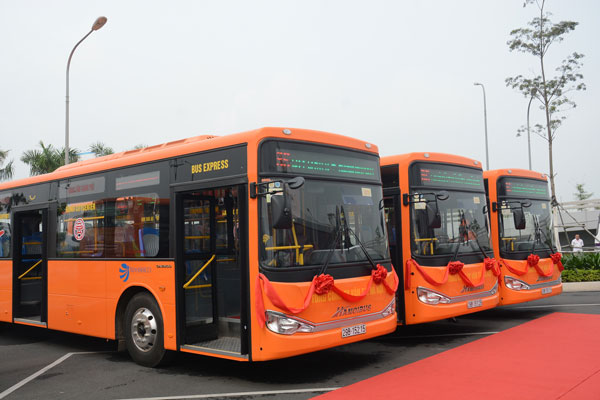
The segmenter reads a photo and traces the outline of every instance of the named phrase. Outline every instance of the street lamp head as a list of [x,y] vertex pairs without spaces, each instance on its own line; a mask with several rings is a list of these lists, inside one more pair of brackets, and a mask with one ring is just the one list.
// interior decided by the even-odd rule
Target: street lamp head
[[479,85],[484,86],[482,84],[478,82],[474,82],[475,87],[476,86]]
[[107,18],[103,16],[101,16],[96,19],[91,29],[94,31],[96,31],[103,27],[107,21]]

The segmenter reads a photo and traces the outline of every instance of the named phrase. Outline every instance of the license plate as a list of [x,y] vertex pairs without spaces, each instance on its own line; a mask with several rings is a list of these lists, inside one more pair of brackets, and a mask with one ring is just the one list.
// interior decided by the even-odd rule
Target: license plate
[[548,294],[552,292],[552,288],[550,287],[545,287],[547,288],[542,288],[541,290],[541,294]]
[[472,300],[468,301],[467,305],[468,309],[479,307],[481,307],[483,303],[482,304],[482,299],[474,299],[476,300]]
[[364,324],[360,324],[358,325],[342,328],[342,338],[344,338],[358,335],[367,333],[366,332],[366,325]]

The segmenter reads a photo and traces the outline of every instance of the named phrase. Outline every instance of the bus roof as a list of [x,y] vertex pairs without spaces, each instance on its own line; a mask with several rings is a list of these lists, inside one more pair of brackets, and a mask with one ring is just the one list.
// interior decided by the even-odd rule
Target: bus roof
[[428,152],[413,152],[404,154],[381,157],[381,166],[394,165],[392,164],[404,165],[408,166],[412,161],[438,162],[466,166],[474,166],[480,168],[482,168],[481,162],[473,159],[452,154]]
[[331,133],[313,130],[293,128],[271,127],[264,127],[259,129],[223,136],[205,135],[188,138],[151,146],[140,149],[130,150],[92,159],[81,161],[63,166],[51,173],[42,175],[34,176],[18,180],[0,183],[0,190],[17,187],[76,176],[133,165],[166,159],[183,155],[197,153],[202,151],[245,143],[253,143],[258,144],[262,139],[270,137],[274,138],[293,139],[317,143],[326,143],[378,154],[378,146],[361,140]]
[[509,176],[525,178],[530,178],[547,182],[547,175],[539,172],[523,169],[498,169],[485,171],[483,172],[484,179],[493,178],[497,179],[503,176]]

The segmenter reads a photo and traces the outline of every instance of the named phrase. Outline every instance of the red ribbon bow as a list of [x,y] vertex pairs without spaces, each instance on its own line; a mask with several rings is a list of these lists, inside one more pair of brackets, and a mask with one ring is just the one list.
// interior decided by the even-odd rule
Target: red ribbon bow
[[554,264],[556,264],[561,272],[564,270],[564,267],[561,260],[562,256],[562,254],[560,253],[554,253],[550,256]]
[[387,276],[387,270],[382,266],[378,264],[376,269],[371,272],[373,279],[373,281],[377,284],[379,284],[385,280]]
[[461,272],[465,264],[459,261],[451,261],[453,262],[449,262],[448,265],[449,273],[453,275],[458,273]]
[[321,295],[329,293],[332,288],[334,284],[334,280],[332,276],[328,274],[321,274],[315,278],[314,283],[315,290],[314,291],[316,294]]
[[527,262],[530,267],[535,267],[539,262],[540,257],[539,256],[534,254],[530,254],[527,259]]

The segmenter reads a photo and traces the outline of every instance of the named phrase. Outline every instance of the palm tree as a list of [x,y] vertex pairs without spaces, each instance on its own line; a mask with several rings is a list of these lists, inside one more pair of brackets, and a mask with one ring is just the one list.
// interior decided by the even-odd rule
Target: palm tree
[[113,154],[114,152],[113,148],[107,146],[103,143],[101,142],[98,142],[91,144],[89,150],[90,151],[95,154],[96,157],[99,157],[107,155]]
[[[25,151],[20,159],[30,167],[30,175],[33,176],[52,172],[64,164],[64,148],[60,149],[54,148],[51,144],[47,146],[41,141],[39,143],[41,150],[34,149]],[[79,150],[70,147],[69,152],[69,159],[75,162],[79,160]]]
[[3,165],[7,158],[10,150],[0,150],[0,181],[3,180],[11,179],[14,173],[13,162],[13,160],[7,162],[5,166],[1,167]]

